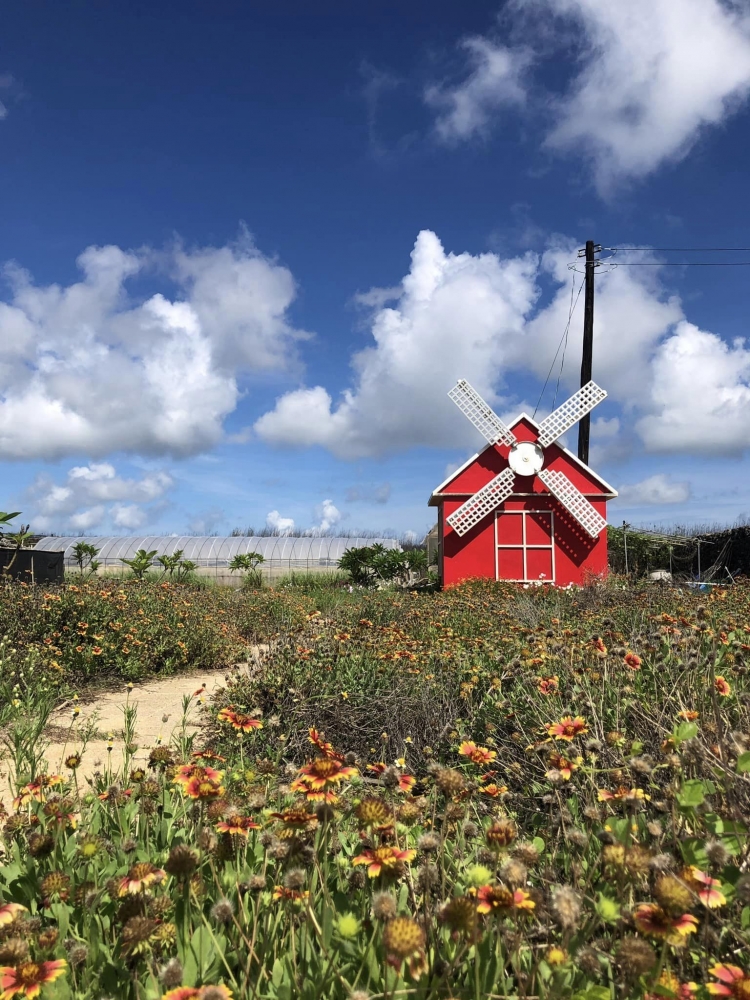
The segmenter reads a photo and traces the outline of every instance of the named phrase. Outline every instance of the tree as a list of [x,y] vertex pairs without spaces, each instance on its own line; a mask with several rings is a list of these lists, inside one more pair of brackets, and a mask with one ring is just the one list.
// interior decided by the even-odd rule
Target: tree
[[426,566],[426,554],[423,550],[413,549],[406,552],[393,549],[386,549],[382,543],[376,543],[370,546],[348,549],[338,562],[338,566],[349,573],[354,583],[359,586],[368,587],[376,586],[380,582],[384,583],[397,582],[403,585],[408,584],[412,570],[420,573]]
[[4,536],[3,535],[3,525],[7,525],[11,520],[18,516],[22,512],[14,512],[8,513],[0,511],[0,537]]
[[175,551],[171,556],[167,555],[158,556],[157,560],[164,568],[165,573],[168,573],[171,578],[175,570],[179,567],[184,551],[185,550],[181,549]]
[[259,552],[249,552],[235,555],[229,565],[230,572],[238,571],[242,571],[246,574],[244,582],[247,585],[260,587],[262,584],[262,576],[258,567],[265,561],[265,557]]
[[80,542],[73,547],[74,559],[78,565],[80,574],[83,575],[84,569],[88,569],[91,576],[99,567],[101,563],[94,558],[100,551],[90,543]]
[[136,553],[133,559],[127,559],[121,558],[121,561],[130,567],[136,579],[142,580],[146,572],[152,565],[154,557],[158,554],[156,549],[148,552],[144,549],[139,549]]

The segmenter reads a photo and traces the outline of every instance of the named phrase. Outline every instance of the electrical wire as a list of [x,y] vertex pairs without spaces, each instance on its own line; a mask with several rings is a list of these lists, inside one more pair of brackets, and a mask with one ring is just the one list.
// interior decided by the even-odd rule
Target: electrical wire
[[[577,304],[584,282],[582,281],[580,285],[574,303],[573,298],[573,294],[575,290],[575,277],[573,277],[571,292],[571,300],[569,310],[569,315],[567,323],[543,386],[532,417],[534,420],[551,375],[558,355],[563,345],[567,346],[567,341],[573,314]],[[555,393],[555,401],[560,380],[559,376]],[[565,349],[563,347],[563,354],[562,363],[564,365]],[[562,374],[562,365],[561,366],[560,375]]]
[[711,247],[697,248],[675,247],[668,248],[652,247],[602,247],[603,250],[615,252],[648,251],[659,252],[750,252],[750,247],[731,247],[717,248]]

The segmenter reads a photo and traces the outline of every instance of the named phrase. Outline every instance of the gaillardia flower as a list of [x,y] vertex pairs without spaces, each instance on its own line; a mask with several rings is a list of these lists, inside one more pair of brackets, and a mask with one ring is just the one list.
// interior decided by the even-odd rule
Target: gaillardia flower
[[750,976],[738,966],[727,964],[716,964],[709,971],[719,982],[709,983],[706,987],[709,993],[720,996],[733,997],[737,1000],[747,1000],[750,996]]
[[366,849],[352,860],[353,865],[367,864],[368,877],[373,878],[381,874],[399,875],[403,872],[405,863],[411,862],[417,854],[415,850],[402,850],[389,846],[384,846],[372,849]]
[[331,757],[319,757],[299,769],[298,776],[291,784],[291,791],[304,793],[307,799],[311,801],[332,802],[336,800],[336,795],[333,789],[342,781],[357,775],[357,769],[353,766],[344,765],[341,761]]
[[560,740],[571,741],[577,736],[583,735],[588,732],[588,725],[582,716],[573,717],[569,715],[562,718],[557,722],[549,724],[547,728],[548,735]]
[[9,1000],[13,997],[20,996],[32,1000],[39,995],[42,985],[54,981],[64,974],[67,964],[65,960],[59,959],[54,961],[36,962],[27,961],[14,966],[0,967],[0,997],[4,1000]]

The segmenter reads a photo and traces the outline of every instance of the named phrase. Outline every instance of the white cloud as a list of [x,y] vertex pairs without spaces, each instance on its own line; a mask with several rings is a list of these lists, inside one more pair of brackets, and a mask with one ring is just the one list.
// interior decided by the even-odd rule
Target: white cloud
[[316,534],[323,534],[331,530],[335,525],[339,523],[342,517],[341,513],[334,504],[331,499],[325,499],[322,503],[316,506],[315,511],[315,516],[318,522],[313,528],[311,533]]
[[[95,458],[117,451],[186,456],[210,448],[221,439],[223,419],[234,409],[239,397],[238,378],[245,372],[298,371],[295,343],[307,334],[291,327],[286,314],[296,292],[290,271],[260,254],[245,236],[233,246],[188,251],[178,246],[159,254],[147,249],[132,254],[114,246],[87,248],[78,259],[83,279],[68,286],[37,286],[28,274],[13,264],[5,269],[12,289],[9,301],[0,303],[0,339],[6,347],[0,365],[0,459],[51,459],[80,452]],[[147,273],[174,287],[134,303],[128,296],[131,282]]]
[[493,113],[503,106],[522,104],[525,98],[523,76],[528,64],[528,58],[525,53],[511,49],[480,36],[465,38],[461,43],[471,69],[466,79],[456,86],[432,85],[425,90],[425,101],[437,110],[436,127],[439,137],[445,141],[466,140],[487,129]]
[[636,507],[637,506],[683,503],[689,499],[691,494],[690,484],[686,482],[672,482],[666,474],[655,474],[637,483],[622,485],[618,488],[619,495],[618,504]]
[[278,510],[271,510],[266,517],[266,527],[276,531],[280,534],[287,534],[294,530],[295,524],[294,519],[281,516]]
[[208,536],[215,532],[220,524],[225,521],[225,514],[222,508],[216,506],[212,506],[194,515],[188,522],[188,530],[196,534]]
[[658,452],[688,452],[709,455],[740,455],[750,447],[750,352],[741,338],[730,346],[717,335],[701,330],[690,322],[679,323],[673,335],[660,345],[652,365],[651,412],[637,422],[636,427],[648,450]]
[[620,177],[643,177],[665,161],[682,158],[706,126],[720,124],[750,89],[750,22],[747,7],[716,0],[630,0],[626,3],[609,3],[598,0],[541,0],[539,6],[547,12],[577,18],[585,32],[583,65],[566,96],[557,104],[558,121],[548,139],[550,146],[576,151],[582,148],[594,159],[599,187],[608,187]]
[[38,475],[27,491],[31,507],[30,522],[35,530],[87,530],[103,523],[109,518],[114,527],[134,529],[146,523],[154,514],[154,502],[162,500],[175,484],[172,477],[164,471],[149,472],[139,479],[121,478],[110,463],[92,463],[86,466],[77,466],[68,470],[65,485],[56,484],[46,473]]
[[391,482],[385,482],[381,484],[361,484],[348,488],[346,492],[346,502],[351,503],[363,502],[366,503],[385,504],[389,501],[392,490]]
[[491,402],[499,402],[495,390],[538,293],[536,283],[537,259],[532,255],[502,260],[494,254],[446,253],[434,232],[420,232],[412,254],[411,270],[402,281],[398,299],[392,307],[381,306],[373,312],[371,328],[375,344],[354,355],[355,387],[345,391],[336,405],[323,385],[300,389],[281,396],[273,410],[263,415],[253,426],[258,436],[272,445],[303,446],[322,445],[343,459],[370,456],[420,445],[446,447],[470,445],[476,435],[445,395],[459,376],[467,378]]
[[[594,181],[602,192],[610,191],[618,180],[644,177],[664,163],[681,159],[706,129],[723,123],[750,93],[750,14],[745,0],[629,0],[625,3],[590,0],[518,0],[506,7],[512,37],[528,39],[528,46],[506,46],[488,37],[478,36],[461,41],[468,62],[465,79],[456,86],[430,86],[424,98],[436,111],[436,130],[445,141],[469,140],[498,123],[498,110],[509,105],[524,105],[527,118],[530,113],[554,118],[545,141],[549,149],[582,154],[594,162]],[[554,78],[560,78],[560,67],[569,67],[572,75],[556,92],[546,94],[527,79],[529,67],[553,61]]]

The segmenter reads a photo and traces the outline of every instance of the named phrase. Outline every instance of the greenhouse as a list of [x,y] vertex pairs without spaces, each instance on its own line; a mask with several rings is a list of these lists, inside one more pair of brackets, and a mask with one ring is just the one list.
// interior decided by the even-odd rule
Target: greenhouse
[[242,574],[230,572],[229,565],[236,555],[257,552],[265,558],[260,567],[264,580],[270,582],[292,572],[330,572],[336,569],[339,560],[346,550],[379,543],[388,549],[400,550],[400,544],[393,538],[310,536],[296,537],[282,535],[278,536],[234,536],[230,537],[202,536],[81,536],[72,537],[48,536],[39,540],[33,548],[44,551],[63,551],[66,570],[77,567],[73,548],[82,541],[98,550],[96,558],[100,565],[99,574],[115,575],[129,572],[123,560],[132,559],[138,550],[156,551],[154,559],[183,550],[182,558],[196,564],[198,574],[213,577],[220,583],[239,584]]

